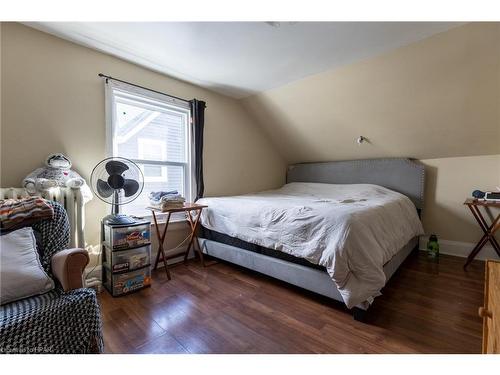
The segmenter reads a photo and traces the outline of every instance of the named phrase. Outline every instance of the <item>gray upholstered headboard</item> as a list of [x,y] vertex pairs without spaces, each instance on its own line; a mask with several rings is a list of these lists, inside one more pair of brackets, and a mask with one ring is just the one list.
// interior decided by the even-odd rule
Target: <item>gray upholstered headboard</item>
[[390,158],[386,159],[373,159],[346,161],[294,164],[288,167],[287,176],[287,183],[292,182],[311,182],[341,184],[351,184],[362,183],[379,185],[401,193],[409,197],[413,202],[417,209],[422,209],[424,201],[424,183],[425,173],[424,166],[415,161],[405,158]]

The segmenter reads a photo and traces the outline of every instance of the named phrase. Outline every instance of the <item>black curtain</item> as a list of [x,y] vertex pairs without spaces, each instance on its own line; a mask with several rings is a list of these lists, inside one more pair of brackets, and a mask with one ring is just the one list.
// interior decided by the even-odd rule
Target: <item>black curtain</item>
[[206,106],[205,102],[194,99],[190,101],[190,107],[192,123],[192,132],[194,139],[194,164],[196,184],[196,197],[195,201],[203,197],[204,191],[203,168],[203,149],[204,127],[204,113]]

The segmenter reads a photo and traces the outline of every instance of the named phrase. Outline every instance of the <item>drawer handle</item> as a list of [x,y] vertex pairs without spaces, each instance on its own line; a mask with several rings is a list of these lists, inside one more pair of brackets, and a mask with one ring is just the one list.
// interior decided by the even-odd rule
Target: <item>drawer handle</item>
[[478,313],[480,317],[485,318],[485,317],[492,318],[492,312],[483,307],[480,307]]

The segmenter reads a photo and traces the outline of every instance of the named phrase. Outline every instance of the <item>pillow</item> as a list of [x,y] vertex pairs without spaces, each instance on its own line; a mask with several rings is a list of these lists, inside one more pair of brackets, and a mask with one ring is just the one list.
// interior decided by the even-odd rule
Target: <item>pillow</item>
[[28,297],[45,293],[53,289],[55,285],[53,281],[43,269],[40,260],[36,247],[36,240],[32,228],[26,227],[1,236],[0,237],[0,304],[4,304]]
[[[36,241],[36,247],[39,255],[39,259],[43,259],[44,254],[44,250],[42,237],[40,232],[37,230],[33,229],[34,236]],[[14,231],[15,230],[4,230],[0,228],[0,236],[1,236],[5,235]]]

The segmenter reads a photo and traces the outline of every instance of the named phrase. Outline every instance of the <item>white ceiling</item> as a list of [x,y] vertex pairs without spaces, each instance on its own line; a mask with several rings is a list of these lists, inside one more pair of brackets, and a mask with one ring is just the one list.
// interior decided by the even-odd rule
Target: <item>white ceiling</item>
[[[434,22],[285,22],[278,23],[252,22],[104,22],[36,22],[27,25],[89,47],[111,54],[154,70],[234,97],[239,98],[286,84],[304,77],[375,55],[422,39],[460,25],[460,23]],[[114,72],[104,72],[112,76]]]

